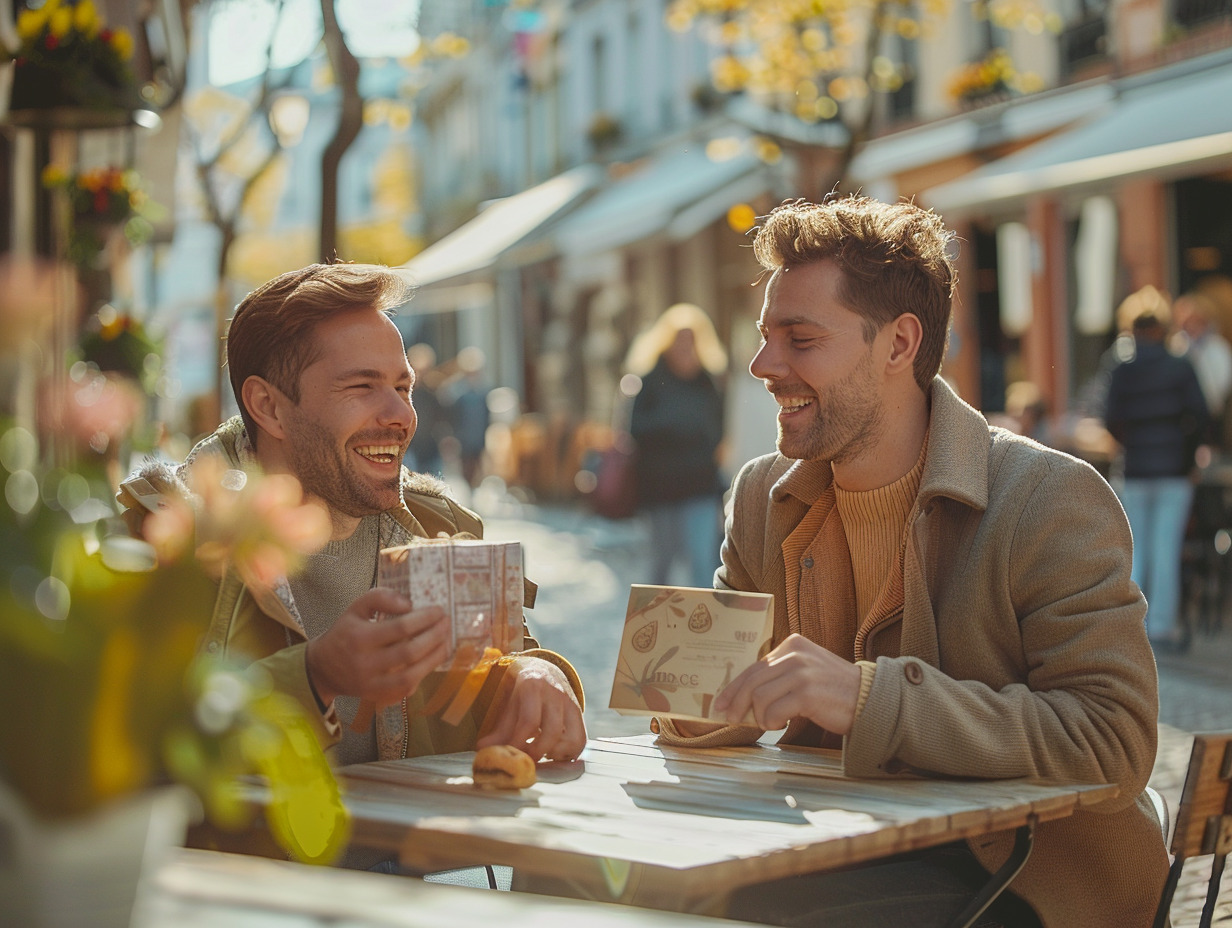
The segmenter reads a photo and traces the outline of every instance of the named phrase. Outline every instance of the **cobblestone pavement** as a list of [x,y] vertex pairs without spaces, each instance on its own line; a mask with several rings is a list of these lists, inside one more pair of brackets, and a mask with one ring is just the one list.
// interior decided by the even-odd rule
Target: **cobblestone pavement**
[[[621,716],[607,707],[629,586],[645,577],[646,530],[638,520],[609,521],[576,508],[524,506],[507,493],[481,486],[469,502],[484,515],[489,539],[516,540],[523,542],[527,574],[541,586],[537,606],[528,614],[532,629],[544,644],[566,654],[581,673],[588,696],[585,716],[591,737],[646,733],[645,719]],[[1150,784],[1163,793],[1175,815],[1194,731],[1232,729],[1232,620],[1216,635],[1196,637],[1188,654],[1159,657],[1161,703],[1159,752]],[[1191,860],[1187,865],[1172,908],[1173,928],[1197,926],[1210,870],[1210,857]],[[1214,924],[1232,927],[1232,873],[1224,878]]]

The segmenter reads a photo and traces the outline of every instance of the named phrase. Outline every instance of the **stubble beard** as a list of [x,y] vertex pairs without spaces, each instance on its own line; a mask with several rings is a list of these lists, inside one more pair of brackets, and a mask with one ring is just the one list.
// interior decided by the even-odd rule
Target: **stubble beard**
[[306,418],[299,419],[289,437],[289,449],[295,472],[306,493],[323,501],[330,509],[352,517],[361,517],[376,514],[399,505],[401,501],[400,474],[382,484],[374,485],[370,478],[361,477],[346,456],[348,451],[338,449],[336,437],[324,427]]
[[794,434],[785,432],[782,421],[778,423],[777,449],[786,457],[794,459],[843,463],[858,457],[875,444],[881,431],[884,414],[880,396],[873,385],[871,345],[854,369],[842,380],[814,399],[815,410],[812,421]]

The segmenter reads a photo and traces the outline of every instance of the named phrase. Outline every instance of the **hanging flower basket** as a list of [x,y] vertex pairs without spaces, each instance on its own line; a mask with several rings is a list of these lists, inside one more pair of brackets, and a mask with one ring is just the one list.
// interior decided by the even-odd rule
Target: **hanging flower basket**
[[154,230],[147,213],[149,205],[136,172],[112,167],[101,167],[71,173],[56,165],[49,165],[42,173],[42,182],[47,189],[64,191],[69,204],[69,221],[67,258],[82,269],[97,268],[109,242],[120,230],[131,244],[137,245],[147,240]]
[[136,112],[144,108],[129,63],[133,50],[133,38],[127,30],[106,28],[92,0],[48,0],[41,8],[22,10],[17,19],[18,47],[10,51],[6,121],[13,125],[79,129],[116,127],[131,123]]

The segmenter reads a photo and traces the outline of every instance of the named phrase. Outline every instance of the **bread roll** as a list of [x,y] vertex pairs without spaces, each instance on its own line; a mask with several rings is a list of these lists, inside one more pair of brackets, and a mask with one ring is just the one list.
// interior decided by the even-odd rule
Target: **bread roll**
[[537,781],[536,766],[531,757],[524,752],[508,745],[492,745],[476,751],[472,767],[473,782],[477,787],[500,789],[519,789],[531,786]]

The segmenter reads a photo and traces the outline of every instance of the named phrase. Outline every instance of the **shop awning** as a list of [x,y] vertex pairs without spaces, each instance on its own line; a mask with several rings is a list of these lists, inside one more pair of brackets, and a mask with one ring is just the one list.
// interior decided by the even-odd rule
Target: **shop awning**
[[471,220],[429,246],[409,261],[395,269],[416,287],[426,287],[461,278],[493,266],[500,257],[541,227],[601,181],[602,171],[595,165],[585,163],[525,191],[493,202]]
[[753,154],[749,145],[734,140],[715,146],[733,154],[718,160],[708,155],[704,144],[695,142],[671,152],[663,152],[649,159],[646,164],[611,184],[557,225],[551,234],[557,249],[564,255],[584,255],[611,250],[663,233],[674,240],[685,239],[741,201],[753,198],[769,188],[768,167]]
[[1082,124],[953,181],[923,192],[920,201],[945,213],[967,212],[981,207],[1006,206],[1035,193],[1066,190],[1079,191],[1105,189],[1110,181],[1148,175],[1167,180],[1232,166],[1232,59],[1223,54],[1218,64],[1202,66],[1201,61],[1170,69],[1173,77],[1127,79],[1119,83],[1117,97]]
[[852,179],[858,181],[876,181],[884,177],[971,153],[989,146],[1026,139],[1055,131],[1103,110],[1113,97],[1113,87],[1109,82],[1024,97],[901,131],[867,142],[853,159],[850,171]]

